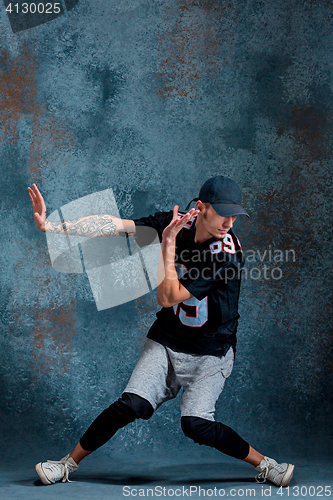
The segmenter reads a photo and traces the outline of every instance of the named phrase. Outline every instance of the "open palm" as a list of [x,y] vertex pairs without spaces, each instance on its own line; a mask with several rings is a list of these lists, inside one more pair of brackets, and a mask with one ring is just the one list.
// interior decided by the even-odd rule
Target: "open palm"
[[44,200],[36,185],[32,183],[32,188],[28,187],[29,196],[32,202],[35,223],[38,229],[45,231],[46,212],[46,208]]
[[180,231],[191,218],[199,213],[199,211],[193,208],[187,213],[181,217],[178,216],[179,207],[180,206],[176,205],[173,210],[173,217],[170,223],[164,230],[162,234],[162,240],[174,240]]

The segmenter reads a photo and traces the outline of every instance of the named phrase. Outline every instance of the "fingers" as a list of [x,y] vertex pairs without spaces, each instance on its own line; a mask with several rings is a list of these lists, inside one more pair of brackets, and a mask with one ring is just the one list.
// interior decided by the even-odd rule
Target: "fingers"
[[32,184],[33,189],[29,187],[28,188],[28,192],[33,205],[35,205],[39,202],[43,202],[43,199],[36,185],[34,184]]
[[185,226],[188,221],[199,213],[200,210],[192,209],[184,215],[179,215],[178,211],[179,209],[179,205],[176,205],[173,210],[173,217],[170,223],[164,230],[162,236],[163,240],[169,239],[174,240],[181,229]]
[[36,185],[37,184],[32,184],[32,188],[28,187],[28,191],[32,198],[36,200],[36,199],[40,198],[41,199],[43,198],[41,194]]
[[43,198],[41,194],[36,185],[37,184],[33,184],[33,187],[36,193],[36,196],[37,200],[43,204],[44,202]]
[[178,215],[179,207],[180,206],[176,205],[173,210],[173,216],[172,223],[174,223],[174,227],[178,229],[180,229],[192,218],[199,213],[199,210],[197,210],[193,208],[188,212],[185,214],[181,216]]
[[188,212],[182,216],[178,217],[179,207],[180,206],[176,205],[173,210],[173,219],[182,220],[186,217],[187,218],[191,218],[195,215],[197,215],[200,211],[196,209],[193,208]]
[[192,218],[199,213],[199,212],[200,211],[193,208],[189,210],[190,211],[183,215],[179,220],[182,221],[186,220],[187,221]]
[[36,185],[36,184],[33,183],[32,185],[34,190],[35,190],[35,191],[37,195],[37,196],[42,197],[42,196],[39,190]]
[[173,220],[177,220],[178,219],[178,215],[179,207],[178,205],[175,205],[173,209]]
[[31,200],[34,205],[35,201],[33,195],[29,190],[31,188],[28,188],[28,193]]
[[36,185],[37,184],[32,184],[32,188],[28,187],[28,191],[29,195],[34,207],[38,205],[41,209],[42,210],[46,212],[46,208],[45,203],[43,197],[40,192]]
[[28,188],[28,192],[31,200],[34,204],[36,201],[36,196],[33,190],[29,187]]

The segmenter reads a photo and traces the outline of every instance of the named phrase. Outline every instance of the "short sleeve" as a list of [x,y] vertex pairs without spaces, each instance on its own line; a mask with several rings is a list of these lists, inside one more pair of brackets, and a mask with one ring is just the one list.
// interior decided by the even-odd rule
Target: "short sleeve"
[[156,242],[157,237],[161,243],[162,239],[162,235],[164,228],[168,226],[171,221],[173,216],[173,211],[167,212],[158,212],[153,215],[147,217],[143,217],[138,219],[133,219],[136,229],[135,239],[139,246],[142,247]]

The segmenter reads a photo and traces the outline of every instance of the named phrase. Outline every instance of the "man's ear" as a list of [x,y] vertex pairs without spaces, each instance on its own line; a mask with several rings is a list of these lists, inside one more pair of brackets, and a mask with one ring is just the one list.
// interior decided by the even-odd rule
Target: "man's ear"
[[206,210],[207,209],[205,204],[200,200],[199,199],[196,203],[196,209],[200,211],[202,213],[204,213]]
[[199,199],[196,203],[196,209],[201,211],[202,209],[203,204]]

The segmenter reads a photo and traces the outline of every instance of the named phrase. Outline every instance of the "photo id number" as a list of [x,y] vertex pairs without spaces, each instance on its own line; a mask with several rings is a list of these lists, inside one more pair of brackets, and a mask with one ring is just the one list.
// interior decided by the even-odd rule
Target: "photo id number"
[[9,3],[7,7],[6,6],[6,10],[9,14],[14,13],[20,14],[18,13],[29,14],[57,14],[61,12],[61,6],[60,2],[56,3],[46,3],[41,2],[37,3],[21,3],[23,4],[15,3]]
[[282,487],[282,486],[277,490],[276,494],[281,496],[290,497],[307,497],[305,498],[314,497],[330,497],[332,493],[331,490],[331,486],[306,486]]

